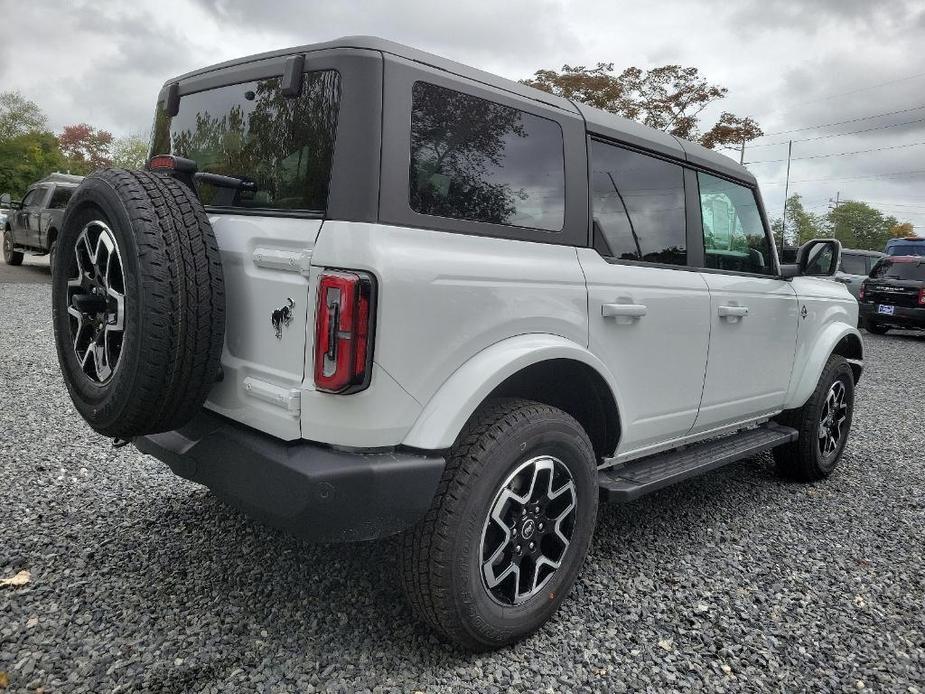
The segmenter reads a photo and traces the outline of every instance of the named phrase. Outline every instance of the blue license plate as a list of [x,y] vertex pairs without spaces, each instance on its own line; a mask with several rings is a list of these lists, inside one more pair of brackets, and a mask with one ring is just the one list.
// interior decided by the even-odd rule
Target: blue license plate
[[895,307],[891,305],[878,305],[878,314],[890,315],[894,315]]

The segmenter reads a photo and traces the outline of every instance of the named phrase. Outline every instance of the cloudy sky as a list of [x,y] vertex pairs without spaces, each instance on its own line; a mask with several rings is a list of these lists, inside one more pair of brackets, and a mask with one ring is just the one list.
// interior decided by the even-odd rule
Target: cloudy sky
[[166,78],[194,68],[257,52],[356,34],[377,34],[518,80],[540,68],[613,61],[617,68],[678,63],[697,66],[708,79],[729,88],[728,98],[705,113],[704,127],[723,110],[755,117],[768,135],[747,148],[745,160],[760,180],[770,215],[779,216],[783,198],[787,139],[794,138],[791,186],[814,212],[824,211],[830,198],[864,199],[925,231],[925,0],[661,0],[654,2],[535,0],[469,0],[465,2],[269,0],[161,0],[157,2],[0,0],[4,30],[0,39],[0,90],[17,89],[44,109],[54,130],[82,120],[120,135],[148,131],[157,91]]

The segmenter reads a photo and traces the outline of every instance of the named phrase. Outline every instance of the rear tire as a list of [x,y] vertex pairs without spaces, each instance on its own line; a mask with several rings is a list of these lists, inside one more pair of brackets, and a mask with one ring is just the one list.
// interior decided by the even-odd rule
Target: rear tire
[[197,413],[218,375],[224,336],[224,288],[220,256],[212,229],[198,199],[185,185],[163,174],[109,169],[89,175],[72,195],[57,242],[52,280],[54,329],[59,362],[68,391],[78,412],[101,434],[125,439],[179,428]]
[[13,239],[11,230],[5,229],[3,236],[3,254],[4,262],[11,266],[20,266],[23,260],[23,253],[14,251]]
[[518,399],[498,399],[485,404],[470,420],[448,455],[447,464],[430,511],[403,539],[402,585],[415,614],[443,636],[469,650],[483,650],[507,645],[537,630],[553,615],[572,586],[587,552],[594,526],[598,502],[595,455],[585,430],[569,415],[548,405]]
[[852,369],[846,360],[838,355],[831,355],[823,371],[815,390],[807,402],[800,408],[786,411],[776,419],[779,423],[795,428],[799,431],[799,438],[794,442],[774,449],[773,454],[778,472],[784,477],[806,482],[824,479],[832,473],[841,457],[849,435],[853,416],[854,394],[854,379]]

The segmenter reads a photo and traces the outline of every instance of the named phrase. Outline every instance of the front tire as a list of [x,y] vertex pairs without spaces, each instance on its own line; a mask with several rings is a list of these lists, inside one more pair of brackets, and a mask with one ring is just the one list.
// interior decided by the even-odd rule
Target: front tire
[[429,513],[404,537],[402,585],[415,614],[446,638],[469,650],[483,650],[507,645],[537,630],[553,615],[572,586],[588,550],[596,518],[598,499],[595,456],[586,432],[570,415],[548,405],[517,399],[498,399],[485,404],[471,419],[450,452],[444,474]]
[[14,251],[13,240],[11,230],[5,229],[3,236],[3,254],[4,262],[11,266],[20,266],[23,260],[23,253]]
[[800,408],[784,412],[777,420],[782,424],[796,428],[799,432],[799,438],[795,442],[776,448],[773,453],[778,471],[782,476],[806,482],[824,479],[832,473],[841,457],[848,439],[853,415],[854,395],[854,379],[852,369],[846,360],[838,355],[831,355],[823,371],[815,390],[807,402]]

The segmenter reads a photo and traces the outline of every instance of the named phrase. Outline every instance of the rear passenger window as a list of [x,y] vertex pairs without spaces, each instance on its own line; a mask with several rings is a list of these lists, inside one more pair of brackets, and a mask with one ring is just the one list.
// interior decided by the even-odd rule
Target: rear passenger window
[[686,265],[686,228],[684,174],[682,167],[667,161],[597,141],[592,141],[591,156],[592,186],[592,208],[595,242],[595,247],[603,255],[618,259],[682,265]]
[[704,239],[705,267],[714,269],[765,274],[774,274],[769,241],[764,229],[754,192],[747,187],[703,173],[698,173]]
[[841,265],[840,270],[846,274],[861,275],[866,275],[869,271],[867,268],[867,256],[845,253],[841,255]]
[[564,159],[562,130],[556,122],[487,100],[424,82],[416,82],[413,87],[412,102],[410,184],[410,207],[422,214],[554,231],[562,230],[564,220]]
[[66,207],[69,200],[74,189],[62,187],[59,186],[55,188],[49,204],[49,208],[54,209],[63,209]]

